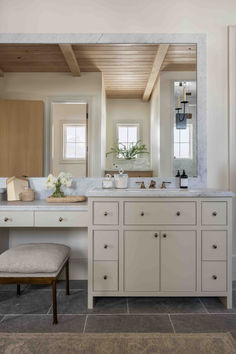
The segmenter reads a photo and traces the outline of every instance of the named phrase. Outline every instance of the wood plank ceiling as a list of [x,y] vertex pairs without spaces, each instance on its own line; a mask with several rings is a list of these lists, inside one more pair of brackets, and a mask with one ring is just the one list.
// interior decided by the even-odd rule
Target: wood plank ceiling
[[[74,75],[86,72],[102,72],[104,76],[104,80],[106,92],[108,98],[141,98],[144,94],[147,85],[149,81],[150,75],[153,70],[153,65],[158,53],[159,45],[146,44],[73,44],[70,49],[54,44],[0,44],[0,75],[9,72],[70,72],[70,68],[74,68],[72,72]],[[161,71],[196,71],[196,45],[169,45],[168,49],[160,68]],[[75,59],[77,59],[78,67],[77,69]]]

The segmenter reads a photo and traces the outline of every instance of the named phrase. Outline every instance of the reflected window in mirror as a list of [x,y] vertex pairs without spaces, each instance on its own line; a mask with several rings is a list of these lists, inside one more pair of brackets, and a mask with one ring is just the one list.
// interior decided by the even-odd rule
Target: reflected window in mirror
[[187,124],[187,125],[186,129],[177,129],[175,125],[174,130],[174,159],[192,159],[193,155],[193,148],[192,143],[193,145],[192,136],[192,124]]
[[[128,149],[129,148],[136,144],[138,142],[140,134],[140,128],[138,123],[136,124],[117,124],[117,140],[120,148],[124,147]],[[122,158],[121,154],[118,158]]]
[[63,160],[75,160],[79,161],[87,159],[86,158],[86,124],[63,124]]

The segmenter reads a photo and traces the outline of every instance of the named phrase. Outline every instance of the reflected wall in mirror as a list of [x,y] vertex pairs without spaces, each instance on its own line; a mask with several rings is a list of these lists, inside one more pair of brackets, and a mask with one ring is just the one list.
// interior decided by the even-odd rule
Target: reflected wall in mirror
[[[130,176],[150,176],[167,177],[175,176],[177,170],[185,168],[189,176],[198,176],[197,151],[197,122],[196,89],[197,46],[192,44],[46,44],[0,44],[0,67],[4,75],[0,80],[0,95],[2,102],[7,99],[12,114],[0,110],[0,132],[5,138],[1,139],[0,160],[0,177],[12,175],[41,176],[50,173],[57,175],[60,171],[70,172],[76,177],[97,177],[116,172],[121,167],[128,172]],[[38,113],[28,109],[27,121],[18,110],[11,109],[15,102],[23,101],[30,106],[33,101],[40,101],[44,108],[44,127],[35,121]],[[180,130],[176,123],[176,113],[187,113],[186,128]],[[187,100],[185,111],[176,109],[183,100],[183,88],[186,88]],[[17,164],[9,162],[9,150],[17,156]],[[33,171],[28,168],[33,159],[35,167]],[[14,119],[21,128],[18,135]],[[29,134],[37,138],[29,141]],[[69,56],[73,50],[74,56]],[[11,171],[7,168],[11,164]]]

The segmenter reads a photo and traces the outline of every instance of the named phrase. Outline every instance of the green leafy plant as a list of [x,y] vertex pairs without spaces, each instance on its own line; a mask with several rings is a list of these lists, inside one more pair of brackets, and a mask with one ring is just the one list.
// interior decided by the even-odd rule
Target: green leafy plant
[[137,155],[144,154],[149,154],[149,153],[145,144],[142,144],[141,140],[140,140],[135,144],[129,148],[127,148],[124,144],[116,142],[114,146],[115,147],[112,147],[110,151],[106,153],[106,156],[110,155],[108,154],[113,154],[118,158],[123,158],[127,160],[131,160],[137,158]]

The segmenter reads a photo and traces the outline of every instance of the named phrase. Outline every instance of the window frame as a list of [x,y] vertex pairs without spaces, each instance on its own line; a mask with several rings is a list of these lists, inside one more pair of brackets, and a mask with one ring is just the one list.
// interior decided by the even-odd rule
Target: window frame
[[[86,118],[81,120],[66,120],[60,121],[60,137],[61,135],[60,142],[61,140],[60,149],[60,163],[63,164],[86,164],[87,158],[88,145],[87,132],[88,127],[87,126],[87,122]],[[65,131],[64,126],[85,126],[85,139],[86,137],[85,144],[85,158],[65,158],[64,154],[65,144]]]
[[[176,160],[193,160],[193,124],[187,122],[187,127],[189,127],[189,143],[187,142],[180,142],[182,141],[176,142],[174,138],[173,140],[173,159]],[[180,150],[181,145],[185,143],[188,144],[189,144],[190,156],[191,157],[175,157],[175,144],[178,144]],[[176,129],[176,124],[174,124],[173,135],[174,137],[175,135],[175,130],[180,130],[181,132],[181,129]]]
[[[124,124],[121,120],[121,122],[115,122],[115,141],[114,143],[118,142],[119,144],[119,128],[120,126],[129,127],[137,127],[137,141],[141,140],[140,139],[140,126],[141,126],[140,122],[126,122],[125,120]],[[116,160],[122,160],[123,162],[124,158],[122,157],[116,157]],[[136,160],[139,157],[135,157]]]

